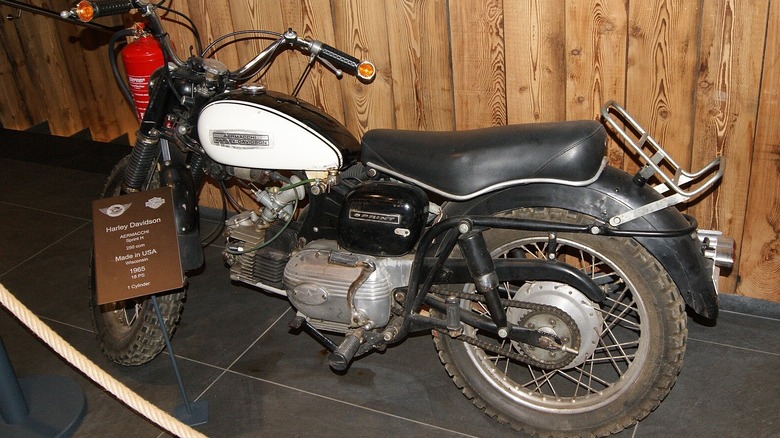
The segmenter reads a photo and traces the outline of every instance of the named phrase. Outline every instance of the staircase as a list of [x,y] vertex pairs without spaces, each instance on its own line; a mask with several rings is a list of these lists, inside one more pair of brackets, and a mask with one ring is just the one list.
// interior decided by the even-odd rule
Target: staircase
[[116,163],[131,151],[128,134],[125,134],[108,142],[93,141],[89,128],[79,131],[68,137],[52,135],[48,121],[32,126],[24,131],[5,129],[0,122],[0,158],[34,162],[44,164],[98,173],[108,174]]

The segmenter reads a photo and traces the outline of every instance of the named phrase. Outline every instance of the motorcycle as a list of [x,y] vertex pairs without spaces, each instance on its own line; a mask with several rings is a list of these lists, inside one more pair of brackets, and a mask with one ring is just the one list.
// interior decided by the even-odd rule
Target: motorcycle
[[[717,273],[733,261],[733,241],[716,231],[698,230],[696,221],[674,206],[707,193],[721,178],[726,163],[718,157],[698,172],[685,172],[621,106],[611,101],[603,107],[601,121],[569,121],[496,127],[460,132],[420,132],[380,129],[367,131],[360,141],[331,116],[294,96],[310,71],[306,69],[291,96],[249,82],[270,67],[281,51],[299,51],[340,76],[345,72],[368,84],[375,74],[374,65],[315,40],[302,39],[294,32],[241,31],[227,36],[271,35],[272,43],[235,71],[207,55],[212,45],[185,60],[176,57],[157,11],[161,5],[144,0],[83,1],[62,15],[85,20],[137,10],[144,18],[147,33],[159,43],[165,62],[149,82],[149,99],[132,152],[113,169],[103,194],[105,198],[168,186],[172,188],[182,270],[190,273],[204,263],[197,205],[198,190],[207,176],[220,183],[233,178],[246,182],[259,206],[224,219],[224,257],[231,280],[286,297],[298,313],[290,324],[304,330],[329,349],[329,366],[346,372],[354,358],[401,343],[412,333],[431,332],[438,356],[457,387],[488,415],[528,433],[547,436],[604,435],[617,432],[647,416],[670,391],[683,364],[686,341],[686,306],[701,317],[717,318]],[[98,306],[93,293],[92,309],[98,341],[105,355],[121,365],[140,365],[153,359],[165,345],[149,296]],[[608,130],[645,163],[635,175],[609,166],[605,157]],[[183,288],[158,296],[167,332],[174,332],[186,296]]]

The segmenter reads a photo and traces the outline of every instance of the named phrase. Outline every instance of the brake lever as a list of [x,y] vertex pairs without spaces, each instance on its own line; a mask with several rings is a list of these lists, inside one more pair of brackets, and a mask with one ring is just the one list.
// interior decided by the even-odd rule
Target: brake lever
[[335,76],[339,79],[342,79],[343,75],[343,71],[334,66],[333,64],[326,60],[322,58],[312,54],[312,58],[317,60],[330,70],[332,71]]
[[313,63],[316,60],[323,64],[327,68],[339,79],[342,79],[343,75],[343,71],[335,66],[329,61],[319,56],[323,43],[318,40],[299,40],[311,54],[309,61],[309,64]]

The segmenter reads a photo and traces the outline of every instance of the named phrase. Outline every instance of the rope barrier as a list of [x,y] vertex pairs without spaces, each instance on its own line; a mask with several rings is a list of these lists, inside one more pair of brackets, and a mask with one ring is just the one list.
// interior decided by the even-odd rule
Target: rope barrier
[[152,404],[114,378],[73,347],[27,308],[0,283],[0,302],[18,319],[58,354],[92,380],[108,391],[129,407],[172,434],[184,438],[196,438],[205,437],[205,435],[190,427],[163,410]]

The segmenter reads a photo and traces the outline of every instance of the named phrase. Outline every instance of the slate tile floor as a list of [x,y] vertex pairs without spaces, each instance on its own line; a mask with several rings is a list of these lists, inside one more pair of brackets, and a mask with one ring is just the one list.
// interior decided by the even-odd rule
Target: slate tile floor
[[[428,335],[411,338],[400,346],[356,361],[345,376],[329,371],[323,348],[305,334],[292,334],[286,325],[293,315],[287,301],[247,287],[231,284],[221,260],[220,247],[209,247],[205,272],[191,279],[182,321],[172,341],[189,398],[209,401],[209,422],[197,429],[213,437],[261,436],[300,437],[389,436],[482,437],[523,436],[481,414],[456,388],[440,364]],[[0,157],[0,282],[81,352],[148,400],[169,411],[182,402],[165,352],[145,366],[127,368],[112,364],[101,355],[93,337],[88,307],[88,260],[91,241],[90,204],[104,185],[105,173],[43,164]],[[617,436],[624,437],[780,437],[780,313],[776,304],[729,299],[715,327],[708,327],[689,320],[690,335],[685,366],[671,394],[649,418]],[[75,437],[156,437],[168,434],[129,409],[62,360],[4,310],[0,312],[0,334],[18,376],[42,374],[71,376],[86,393],[88,411]],[[203,223],[206,230],[215,224]]]

